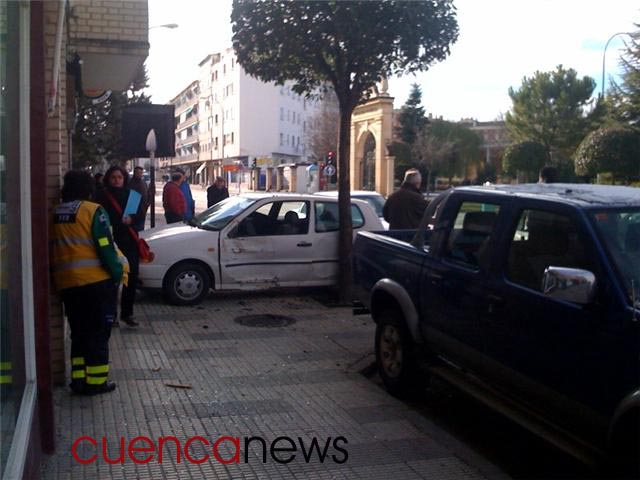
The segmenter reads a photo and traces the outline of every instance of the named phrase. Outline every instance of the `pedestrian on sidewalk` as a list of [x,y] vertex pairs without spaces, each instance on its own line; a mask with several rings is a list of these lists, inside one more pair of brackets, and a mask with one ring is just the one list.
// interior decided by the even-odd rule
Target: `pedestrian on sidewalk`
[[213,184],[207,190],[207,208],[208,208],[225,199],[229,197],[229,192],[225,184],[225,180],[221,177],[217,176]]
[[139,232],[144,230],[147,212],[151,202],[155,200],[150,197],[150,190],[143,178],[144,169],[140,166],[134,167],[133,177],[130,183],[130,188],[140,194],[142,206],[141,210],[142,216],[135,222],[134,229]]
[[183,220],[187,222],[194,217],[195,213],[195,203],[186,174],[184,170],[180,168],[176,169],[176,171],[182,174],[183,178],[180,188],[185,198],[186,208]]
[[184,180],[183,174],[178,171],[174,171],[171,175],[171,181],[166,183],[163,189],[163,205],[165,212],[165,218],[167,224],[175,223],[183,221],[186,210],[186,200],[184,195],[180,188],[180,186]]
[[103,191],[97,195],[97,200],[107,212],[112,226],[115,242],[127,259],[129,264],[129,275],[128,284],[123,287],[120,303],[120,320],[131,327],[136,327],[139,323],[135,320],[134,311],[139,266],[138,235],[133,226],[143,217],[142,202],[138,205],[137,213],[124,216],[123,213],[127,204],[130,192],[129,183],[129,176],[125,169],[116,165],[109,168],[105,174],[104,179],[105,187]]
[[108,381],[109,365],[109,340],[114,317],[117,285],[123,278],[124,268],[118,257],[117,249],[111,234],[109,217],[100,205],[89,200],[94,192],[94,180],[87,171],[71,170],[66,173],[61,194],[62,202],[54,209],[51,227],[51,258],[52,278],[55,289],[60,293],[71,332],[71,355],[72,377],[70,387],[75,394],[92,395],[110,392],[116,388],[116,384]]
[[390,230],[399,229],[417,229],[428,204],[419,189],[422,181],[421,173],[416,169],[410,169],[405,172],[404,180],[399,190],[391,194],[386,201],[383,210],[384,219],[388,222]]

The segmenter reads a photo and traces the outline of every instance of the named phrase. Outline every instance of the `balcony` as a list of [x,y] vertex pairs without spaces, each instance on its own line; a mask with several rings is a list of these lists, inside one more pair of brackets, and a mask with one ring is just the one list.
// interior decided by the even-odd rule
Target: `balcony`
[[176,142],[176,146],[177,148],[182,146],[200,142],[199,141],[199,138],[198,134],[193,134],[183,139],[177,139]]
[[149,52],[148,33],[148,8],[147,1],[136,2],[112,0],[100,2],[89,2],[78,0],[71,0],[69,4],[72,12],[68,27],[69,51],[77,54],[82,63],[82,83],[84,91],[126,90],[138,72]]

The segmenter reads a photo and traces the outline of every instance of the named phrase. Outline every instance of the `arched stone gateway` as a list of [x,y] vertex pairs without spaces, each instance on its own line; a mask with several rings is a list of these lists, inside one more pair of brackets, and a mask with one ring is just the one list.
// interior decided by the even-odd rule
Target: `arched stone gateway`
[[351,190],[374,190],[386,196],[393,192],[394,157],[388,155],[386,146],[392,142],[392,130],[393,98],[389,96],[386,90],[386,84],[382,82],[382,91],[364,104],[359,106],[354,110],[351,121],[350,169],[351,173]]

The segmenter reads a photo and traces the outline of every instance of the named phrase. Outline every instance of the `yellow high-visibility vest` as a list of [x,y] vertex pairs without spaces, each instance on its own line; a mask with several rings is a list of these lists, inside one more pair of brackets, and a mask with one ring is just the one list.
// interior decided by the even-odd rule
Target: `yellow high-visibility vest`
[[93,216],[100,205],[87,201],[73,201],[60,204],[54,210],[51,237],[51,264],[54,287],[59,290],[95,283],[111,278],[110,274],[103,266],[97,253],[92,233]]

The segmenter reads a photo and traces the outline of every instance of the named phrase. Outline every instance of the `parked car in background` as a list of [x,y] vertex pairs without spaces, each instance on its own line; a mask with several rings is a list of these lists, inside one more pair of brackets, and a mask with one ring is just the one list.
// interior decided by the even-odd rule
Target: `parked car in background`
[[[338,267],[338,199],[305,194],[248,193],[227,198],[193,218],[189,223],[174,224],[142,231],[141,235],[148,243],[155,255],[153,262],[140,264],[140,288],[161,289],[169,302],[179,305],[198,304],[211,290],[253,290],[277,287],[308,286],[327,286],[336,283]],[[377,214],[367,202],[353,198],[351,210],[354,236],[359,230],[383,230]]]
[[[383,209],[386,199],[379,193],[374,191],[356,190],[351,192],[351,198],[363,200],[370,204],[378,216],[385,230],[389,230],[389,224],[384,220],[383,213]],[[321,191],[313,194],[338,199],[338,191]]]
[[[380,375],[387,389],[396,394],[408,391],[429,373],[444,379],[581,459],[615,458],[637,476],[640,438],[640,189],[598,185],[538,184],[455,188],[432,200],[419,231],[359,232],[353,250],[355,290],[377,324],[375,346]],[[427,370],[416,368],[424,362]]]

